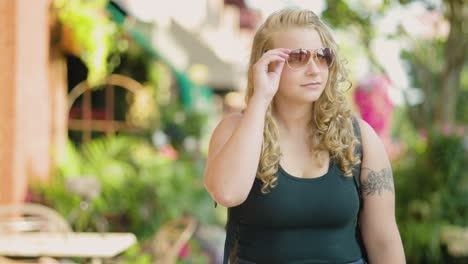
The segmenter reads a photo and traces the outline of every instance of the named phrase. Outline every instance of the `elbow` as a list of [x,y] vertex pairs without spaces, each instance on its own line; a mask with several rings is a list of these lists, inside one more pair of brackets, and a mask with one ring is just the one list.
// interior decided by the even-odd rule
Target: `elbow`
[[228,208],[237,206],[241,204],[247,199],[247,195],[241,195],[232,193],[228,191],[224,191],[219,188],[217,188],[213,187],[207,179],[207,177],[204,177],[204,186],[205,188],[212,198],[218,204],[224,207]]
[[239,205],[243,203],[246,199],[247,198],[241,198],[230,195],[212,195],[213,199],[219,204],[227,208],[234,207]]

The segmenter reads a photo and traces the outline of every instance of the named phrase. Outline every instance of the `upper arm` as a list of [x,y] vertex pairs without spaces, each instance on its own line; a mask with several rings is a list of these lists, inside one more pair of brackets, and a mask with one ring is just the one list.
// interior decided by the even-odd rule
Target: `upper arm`
[[242,117],[242,113],[233,113],[227,115],[222,119],[214,130],[210,140],[207,159],[206,164],[206,170],[207,170],[212,161],[213,161],[222,149],[223,147],[230,138],[234,132],[238,125]]
[[364,121],[359,118],[359,124],[361,128],[362,138],[363,156],[360,179],[363,202],[363,207],[360,215],[361,229],[366,246],[372,244],[394,238],[395,232],[398,233],[395,216],[395,195],[393,175],[389,159],[383,144],[378,136],[370,126]]
[[359,124],[361,128],[362,138],[363,159],[361,166],[362,168],[360,178],[361,181],[363,198],[372,199],[369,201],[374,201],[372,198],[380,197],[384,199],[390,198],[391,201],[394,196],[394,191],[393,178],[391,164],[384,146],[381,140],[370,125],[359,118]]

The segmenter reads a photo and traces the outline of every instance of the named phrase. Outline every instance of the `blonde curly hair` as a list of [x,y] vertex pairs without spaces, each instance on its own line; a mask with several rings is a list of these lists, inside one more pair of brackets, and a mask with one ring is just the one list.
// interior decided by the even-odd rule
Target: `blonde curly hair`
[[[345,96],[345,92],[342,88],[344,83],[348,83],[348,89],[351,85],[344,64],[338,54],[338,47],[327,25],[322,22],[318,16],[311,11],[305,9],[287,8],[276,12],[270,15],[257,31],[253,41],[248,71],[247,91],[245,100],[247,105],[254,92],[253,81],[253,66],[262,55],[264,51],[272,48],[272,33],[291,27],[304,27],[315,29],[319,35],[324,46],[332,49],[334,54],[334,64],[330,67],[328,80],[323,93],[317,101],[312,104],[312,115],[310,124],[311,132],[309,136],[310,142],[310,149],[317,159],[321,151],[328,151],[331,159],[337,160],[345,176],[352,176],[353,167],[361,162],[359,157],[353,152],[359,142],[354,134],[352,122],[352,115]],[[281,156],[278,126],[272,113],[274,104],[270,103],[265,118],[262,150],[256,177],[263,182],[261,192],[266,193],[277,185],[277,178],[276,173],[278,169]]]

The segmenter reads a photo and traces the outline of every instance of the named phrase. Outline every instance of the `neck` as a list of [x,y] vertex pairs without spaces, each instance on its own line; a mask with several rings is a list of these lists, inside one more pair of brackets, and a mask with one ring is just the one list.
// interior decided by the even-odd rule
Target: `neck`
[[288,136],[299,137],[307,136],[310,132],[310,123],[312,115],[312,105],[309,103],[305,104],[289,103],[284,100],[275,100],[273,103],[273,114],[277,120],[280,134],[284,134]]

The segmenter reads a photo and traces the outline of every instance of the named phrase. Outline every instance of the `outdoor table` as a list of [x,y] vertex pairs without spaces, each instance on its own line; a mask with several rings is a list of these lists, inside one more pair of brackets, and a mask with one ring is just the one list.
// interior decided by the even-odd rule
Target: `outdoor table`
[[86,233],[68,232],[64,233],[50,232],[23,232],[21,233],[4,233],[0,234],[0,256],[29,257],[39,257],[43,256],[52,257],[77,257],[98,259],[107,258],[111,258],[123,252],[136,242],[136,238],[134,234],[130,233]]

